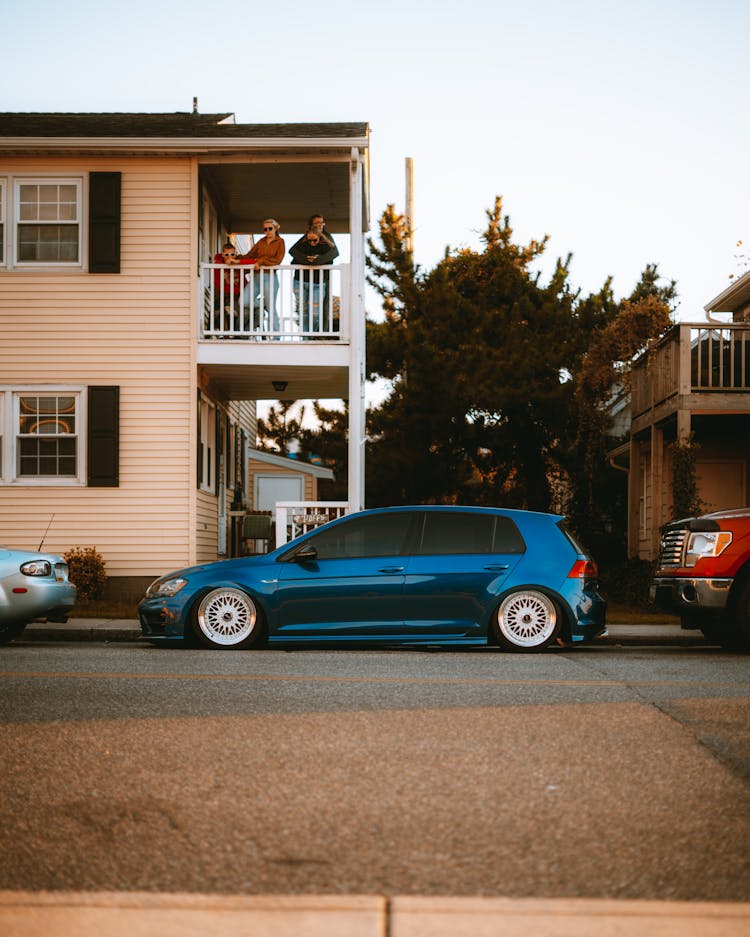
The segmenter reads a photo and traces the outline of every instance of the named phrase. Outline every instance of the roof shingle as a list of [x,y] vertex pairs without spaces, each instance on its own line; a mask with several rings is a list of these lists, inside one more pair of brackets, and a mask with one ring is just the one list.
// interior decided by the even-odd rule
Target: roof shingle
[[163,113],[35,113],[7,112],[0,114],[0,137],[69,137],[73,138],[120,137],[146,138],[150,137],[169,138],[211,137],[218,138],[344,138],[367,136],[368,125],[362,122],[318,123],[241,124],[230,122],[232,113],[204,114],[187,112]]

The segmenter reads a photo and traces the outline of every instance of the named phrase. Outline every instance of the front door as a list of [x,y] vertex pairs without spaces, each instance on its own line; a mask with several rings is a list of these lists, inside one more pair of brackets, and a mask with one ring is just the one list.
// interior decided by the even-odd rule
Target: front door
[[323,529],[304,543],[317,551],[316,558],[299,562],[289,560],[278,563],[274,637],[289,638],[338,636],[379,637],[395,636],[403,632],[403,590],[406,559],[404,552],[414,515],[406,510],[351,518]]

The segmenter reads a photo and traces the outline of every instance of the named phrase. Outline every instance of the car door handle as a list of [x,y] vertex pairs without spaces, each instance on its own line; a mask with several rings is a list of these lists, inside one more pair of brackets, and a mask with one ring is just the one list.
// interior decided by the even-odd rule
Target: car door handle
[[377,570],[382,573],[398,573],[404,571],[405,567],[401,566],[394,566],[390,567],[384,567]]
[[509,568],[508,564],[496,564],[490,565],[484,567],[485,570],[490,571],[504,571]]

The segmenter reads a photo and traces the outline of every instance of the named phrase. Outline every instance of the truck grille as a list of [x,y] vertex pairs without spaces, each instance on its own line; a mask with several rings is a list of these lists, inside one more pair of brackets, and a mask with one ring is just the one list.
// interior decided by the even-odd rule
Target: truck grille
[[658,568],[680,567],[684,565],[683,556],[684,547],[688,532],[684,527],[683,529],[667,530],[664,534],[661,540],[658,561]]

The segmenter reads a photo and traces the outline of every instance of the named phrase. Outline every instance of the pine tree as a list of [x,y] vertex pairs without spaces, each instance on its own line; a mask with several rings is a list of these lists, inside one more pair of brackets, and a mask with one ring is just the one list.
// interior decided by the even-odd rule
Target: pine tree
[[304,406],[300,407],[299,413],[295,416],[292,412],[298,401],[278,401],[278,407],[270,406],[267,420],[259,418],[257,422],[257,432],[259,448],[265,451],[276,452],[287,457],[290,451],[290,442],[299,439],[305,412]]

